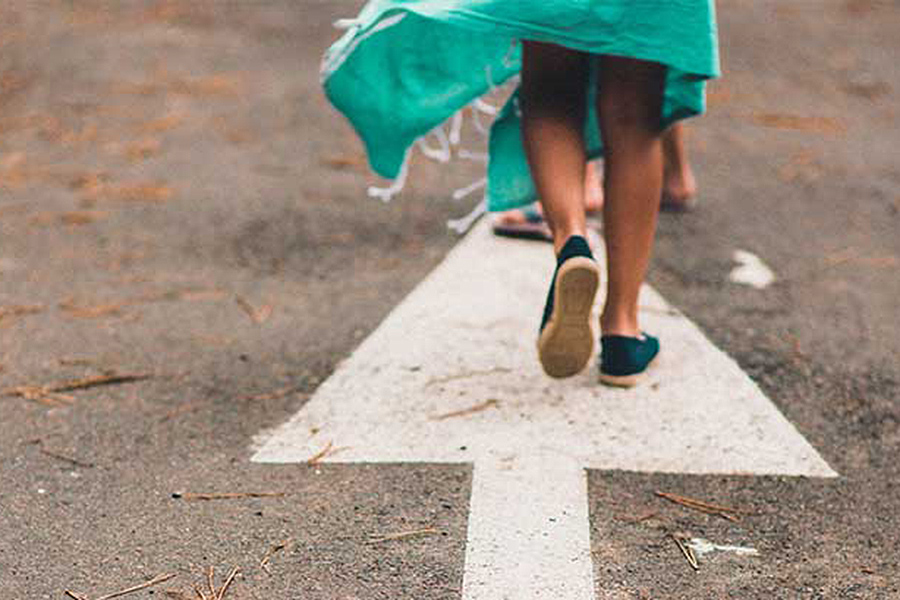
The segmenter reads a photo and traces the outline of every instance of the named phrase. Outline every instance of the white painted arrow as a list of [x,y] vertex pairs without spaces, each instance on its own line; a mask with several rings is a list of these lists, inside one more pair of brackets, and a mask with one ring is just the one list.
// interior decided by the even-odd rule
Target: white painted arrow
[[292,420],[267,436],[252,460],[259,462],[302,462],[330,447],[326,462],[474,463],[463,590],[463,600],[591,600],[594,595],[589,539],[586,469],[619,469],[648,472],[777,474],[831,477],[837,475],[732,360],[712,345],[695,326],[648,287],[642,293],[643,326],[660,337],[663,352],[647,383],[627,391],[598,386],[595,366],[566,381],[549,380],[540,370],[534,344],[553,259],[548,245],[493,238],[485,225],[473,230],[444,261],[319,388],[314,396]]

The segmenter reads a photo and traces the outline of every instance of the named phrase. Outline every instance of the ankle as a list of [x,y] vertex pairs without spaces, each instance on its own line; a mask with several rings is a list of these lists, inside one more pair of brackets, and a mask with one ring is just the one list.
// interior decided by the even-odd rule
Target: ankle
[[570,239],[576,236],[586,239],[587,234],[585,226],[574,226],[570,227],[554,229],[553,238],[554,252],[556,256],[559,256],[564,246],[568,243]]
[[602,335],[607,336],[614,335],[628,337],[640,337],[641,331],[636,314],[620,314],[616,315],[604,313],[601,317],[600,322]]
[[680,166],[672,166],[665,169],[663,183],[664,193],[675,200],[688,200],[696,194],[697,188],[696,179],[689,165],[685,164]]

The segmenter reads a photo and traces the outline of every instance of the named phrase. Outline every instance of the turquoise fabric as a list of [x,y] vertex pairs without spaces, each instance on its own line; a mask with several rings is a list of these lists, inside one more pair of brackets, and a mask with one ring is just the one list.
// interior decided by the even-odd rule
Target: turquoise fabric
[[[521,38],[545,41],[592,53],[625,56],[658,62],[668,67],[661,125],[665,126],[704,111],[704,81],[719,74],[713,0],[370,0],[346,32],[326,53],[322,67],[322,81],[330,102],[347,117],[364,142],[372,169],[383,177],[396,178],[411,145],[475,99],[519,73],[521,63]],[[512,95],[490,130],[487,195],[490,210],[504,210],[529,203],[536,197],[521,141],[516,92]],[[591,100],[585,135],[590,156],[601,155],[602,145]],[[587,93],[596,94],[596,85],[590,85]]]

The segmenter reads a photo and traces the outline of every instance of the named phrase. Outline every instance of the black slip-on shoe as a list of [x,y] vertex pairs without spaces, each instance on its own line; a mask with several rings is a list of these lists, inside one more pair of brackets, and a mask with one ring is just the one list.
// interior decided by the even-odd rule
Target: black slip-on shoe
[[645,333],[640,337],[632,337],[612,335],[601,337],[600,381],[605,384],[618,387],[631,387],[639,383],[652,363],[658,355],[660,347],[658,339]]
[[596,293],[600,283],[600,269],[593,257],[586,240],[580,236],[571,236],[560,252],[544,311],[538,342],[539,359],[545,372],[552,377],[559,378],[571,376],[582,370],[593,355],[594,334],[591,317]]

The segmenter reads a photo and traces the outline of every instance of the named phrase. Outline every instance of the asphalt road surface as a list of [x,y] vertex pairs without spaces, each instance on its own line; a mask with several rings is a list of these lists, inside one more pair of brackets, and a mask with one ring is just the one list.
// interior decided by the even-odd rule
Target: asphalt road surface
[[[170,574],[175,576],[125,598],[209,598],[209,573],[220,591],[236,567],[224,599],[461,599],[473,469],[465,464],[261,464],[250,460],[267,432],[293,417],[331,374],[459,240],[445,222],[469,211],[476,199],[452,200],[451,192],[477,179],[483,166],[465,159],[442,165],[415,155],[407,188],[389,205],[366,197],[369,176],[360,144],[319,92],[320,55],[337,34],[330,24],[359,10],[356,1],[128,2],[11,0],[0,7],[0,482],[0,597],[18,600],[103,596]],[[710,88],[708,116],[690,123],[689,147],[701,189],[697,211],[662,217],[650,283],[749,375],[839,476],[831,478],[590,470],[587,484],[594,580],[598,598],[900,598],[900,160],[895,149],[900,138],[900,4],[892,0],[743,1],[718,2],[724,77]],[[772,269],[776,281],[762,290],[729,281],[736,249],[754,253]],[[756,556],[724,550],[703,555],[695,572],[672,536],[754,548]],[[736,522],[664,500],[658,490],[745,510]],[[473,149],[480,139],[469,127],[463,137]]]

